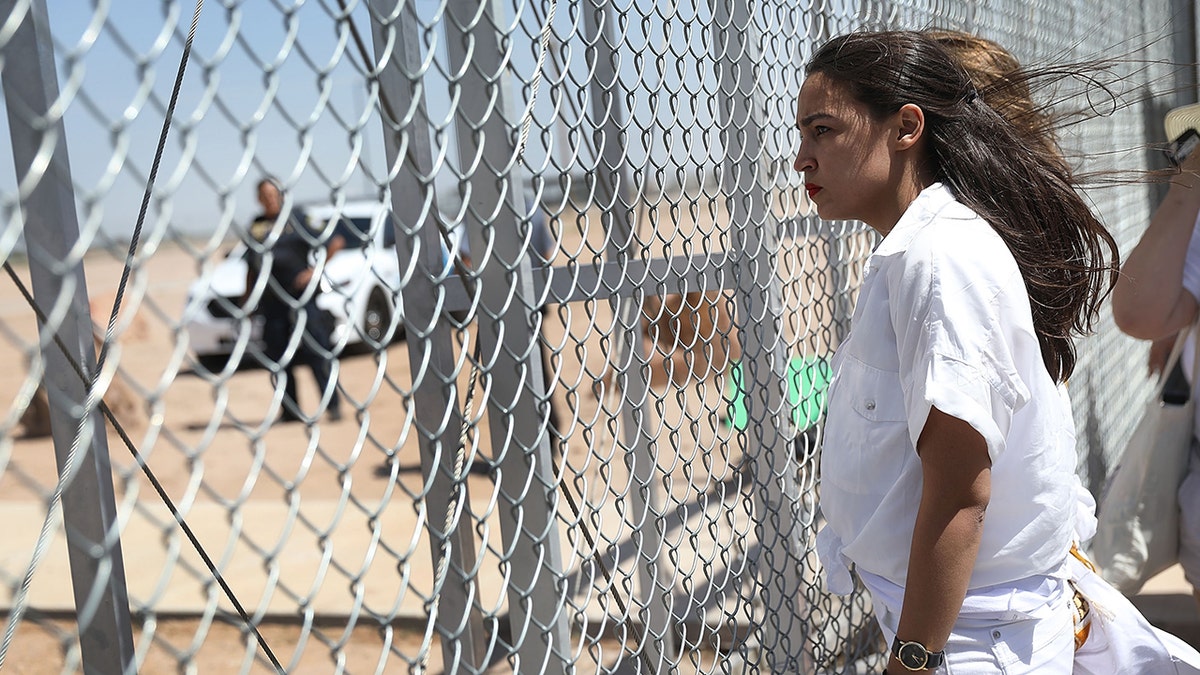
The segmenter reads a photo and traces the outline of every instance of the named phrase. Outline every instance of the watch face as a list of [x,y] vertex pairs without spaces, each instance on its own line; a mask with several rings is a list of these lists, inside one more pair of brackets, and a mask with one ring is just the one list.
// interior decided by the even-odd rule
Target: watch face
[[928,652],[920,643],[912,642],[908,642],[901,645],[897,655],[901,663],[907,668],[911,670],[921,670],[927,665],[928,659]]

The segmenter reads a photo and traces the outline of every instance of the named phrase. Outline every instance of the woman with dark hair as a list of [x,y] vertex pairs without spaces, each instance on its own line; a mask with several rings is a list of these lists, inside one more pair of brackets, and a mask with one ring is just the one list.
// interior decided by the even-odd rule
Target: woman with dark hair
[[[1114,279],[1118,258],[1116,243],[1076,192],[1071,173],[1058,155],[1028,141],[1036,132],[1019,128],[986,103],[964,67],[929,35],[917,32],[855,33],[830,40],[811,59],[799,98],[797,123],[802,139],[795,164],[822,219],[859,219],[884,236],[868,263],[848,337],[835,354],[821,469],[821,505],[826,522],[817,539],[830,590],[844,594],[852,589],[851,564],[871,594],[875,613],[892,649],[888,672],[931,671],[962,673],[1070,673],[1075,669],[1076,623],[1087,607],[1073,587],[1071,557],[1076,521],[1075,437],[1069,400],[1062,385],[1076,366],[1072,335],[1089,330]],[[1144,666],[1163,662],[1148,658],[1112,662]]]
[[[326,409],[332,422],[341,419],[340,397],[332,364],[333,352],[328,315],[316,305],[316,292],[303,299],[316,273],[308,258],[313,250],[312,235],[304,232],[296,214],[284,210],[285,202],[281,185],[276,179],[268,177],[257,182],[256,191],[262,210],[248,229],[252,241],[246,249],[247,274],[242,306],[246,305],[260,275],[267,271],[269,280],[254,311],[264,318],[263,331],[264,354],[270,363],[272,382],[278,387],[278,378],[283,377],[282,412],[278,419],[282,422],[309,421],[299,406],[295,370],[296,363],[307,364],[312,371],[320,396],[328,401]],[[331,258],[346,244],[341,234],[331,234],[324,244],[326,260]],[[302,328],[304,333],[293,353],[287,353],[295,331]],[[270,243],[269,236],[278,229],[279,235]],[[271,262],[266,262],[269,249]]]

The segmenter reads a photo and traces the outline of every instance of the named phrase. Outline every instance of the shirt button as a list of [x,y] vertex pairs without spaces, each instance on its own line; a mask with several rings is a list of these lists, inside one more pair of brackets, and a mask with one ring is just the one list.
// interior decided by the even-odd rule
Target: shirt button
[[865,401],[865,409],[873,411],[876,407],[876,403],[873,399],[869,399]]

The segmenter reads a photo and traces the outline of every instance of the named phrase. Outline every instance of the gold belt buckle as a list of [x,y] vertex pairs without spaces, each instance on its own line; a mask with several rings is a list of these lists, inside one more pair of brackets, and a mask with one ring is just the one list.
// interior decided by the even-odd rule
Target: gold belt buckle
[[[1089,601],[1079,591],[1073,580],[1067,580],[1073,592],[1072,600],[1074,609],[1075,641],[1076,652],[1085,644],[1090,634],[1091,622]],[[1096,567],[1079,549],[1077,544],[1073,542],[1069,553],[1094,573],[1098,573]]]
[[1067,580],[1073,592],[1072,601],[1074,612],[1074,624],[1075,650],[1078,651],[1086,642],[1090,634],[1091,623],[1090,608],[1089,602],[1079,591],[1073,581]]

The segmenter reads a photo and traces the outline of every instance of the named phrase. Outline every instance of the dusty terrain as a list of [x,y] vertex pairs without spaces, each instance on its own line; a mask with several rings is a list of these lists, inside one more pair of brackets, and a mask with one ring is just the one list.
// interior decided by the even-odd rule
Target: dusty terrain
[[[345,658],[348,672],[374,672],[389,647],[393,652],[381,672],[405,672],[420,655],[425,611],[420,598],[431,590],[430,554],[423,517],[424,491],[407,343],[399,340],[380,353],[348,353],[339,360],[338,380],[349,414],[336,423],[322,418],[317,425],[266,423],[273,416],[268,372],[251,366],[216,376],[198,368],[186,349],[180,328],[189,284],[202,273],[201,256],[169,243],[146,257],[133,278],[125,306],[131,308],[116,352],[122,386],[135,401],[122,420],[151,470],[186,516],[247,607],[264,612],[267,636],[292,673],[331,673],[335,659]],[[698,361],[695,334],[682,340],[694,348],[644,338],[651,357],[652,399],[642,432],[655,459],[653,499],[680,518],[672,544],[712,540],[723,547],[749,535],[748,513],[732,507],[742,486],[740,438],[724,421],[724,350],[708,348]],[[128,520],[123,537],[131,600],[137,610],[155,612],[135,618],[145,672],[174,672],[182,661],[195,664],[197,672],[238,672],[245,665],[245,636],[234,626],[202,618],[216,607],[230,611],[119,438],[111,430],[106,441],[115,466],[116,495]],[[560,381],[553,397],[566,435],[563,484],[585,511],[579,517],[563,509],[563,524],[592,523],[601,548],[624,546],[640,525],[631,522],[629,459],[617,438],[629,439],[627,404],[612,383],[614,347],[612,305],[606,301],[552,307],[543,334],[556,352]],[[10,281],[0,286],[0,358],[15,366],[0,371],[0,407],[10,412],[0,433],[0,505],[28,526],[12,530],[0,555],[0,577],[10,586],[24,573],[57,472],[51,439],[22,436],[17,395],[28,376],[37,323]],[[17,673],[60,672],[72,633],[61,617],[72,609],[60,532],[53,553],[37,568],[29,604],[57,619],[22,624],[4,667]],[[492,447],[486,415],[480,420],[475,471],[468,477],[469,507],[481,563],[481,604],[503,611],[505,582],[496,513],[499,491],[485,464]],[[829,309],[811,305],[812,289],[829,281],[819,271],[821,249],[801,246],[786,253],[780,275],[793,280],[783,299],[792,309],[786,330],[793,344],[804,333],[810,350],[829,343],[828,332],[815,329]],[[103,251],[84,258],[93,313],[108,315],[123,261]],[[737,574],[736,565],[722,573],[712,550],[677,559],[678,572],[718,585],[721,574]],[[612,662],[620,656],[620,643],[591,637],[580,653],[581,662]],[[563,542],[570,574],[589,554],[576,533]],[[299,368],[301,406],[312,415],[317,405],[311,374]],[[616,591],[628,593],[638,585],[633,559],[621,558],[620,567],[634,582]],[[319,619],[309,632],[300,621],[307,606]],[[609,605],[603,594],[592,593],[583,606]],[[722,601],[709,597],[694,612],[713,611]],[[570,255],[582,257],[591,245],[579,239]],[[434,640],[429,666],[438,669],[440,650]],[[465,392],[469,369],[461,369],[459,390]],[[512,670],[501,660],[494,672]],[[691,593],[705,595],[693,579]]]

